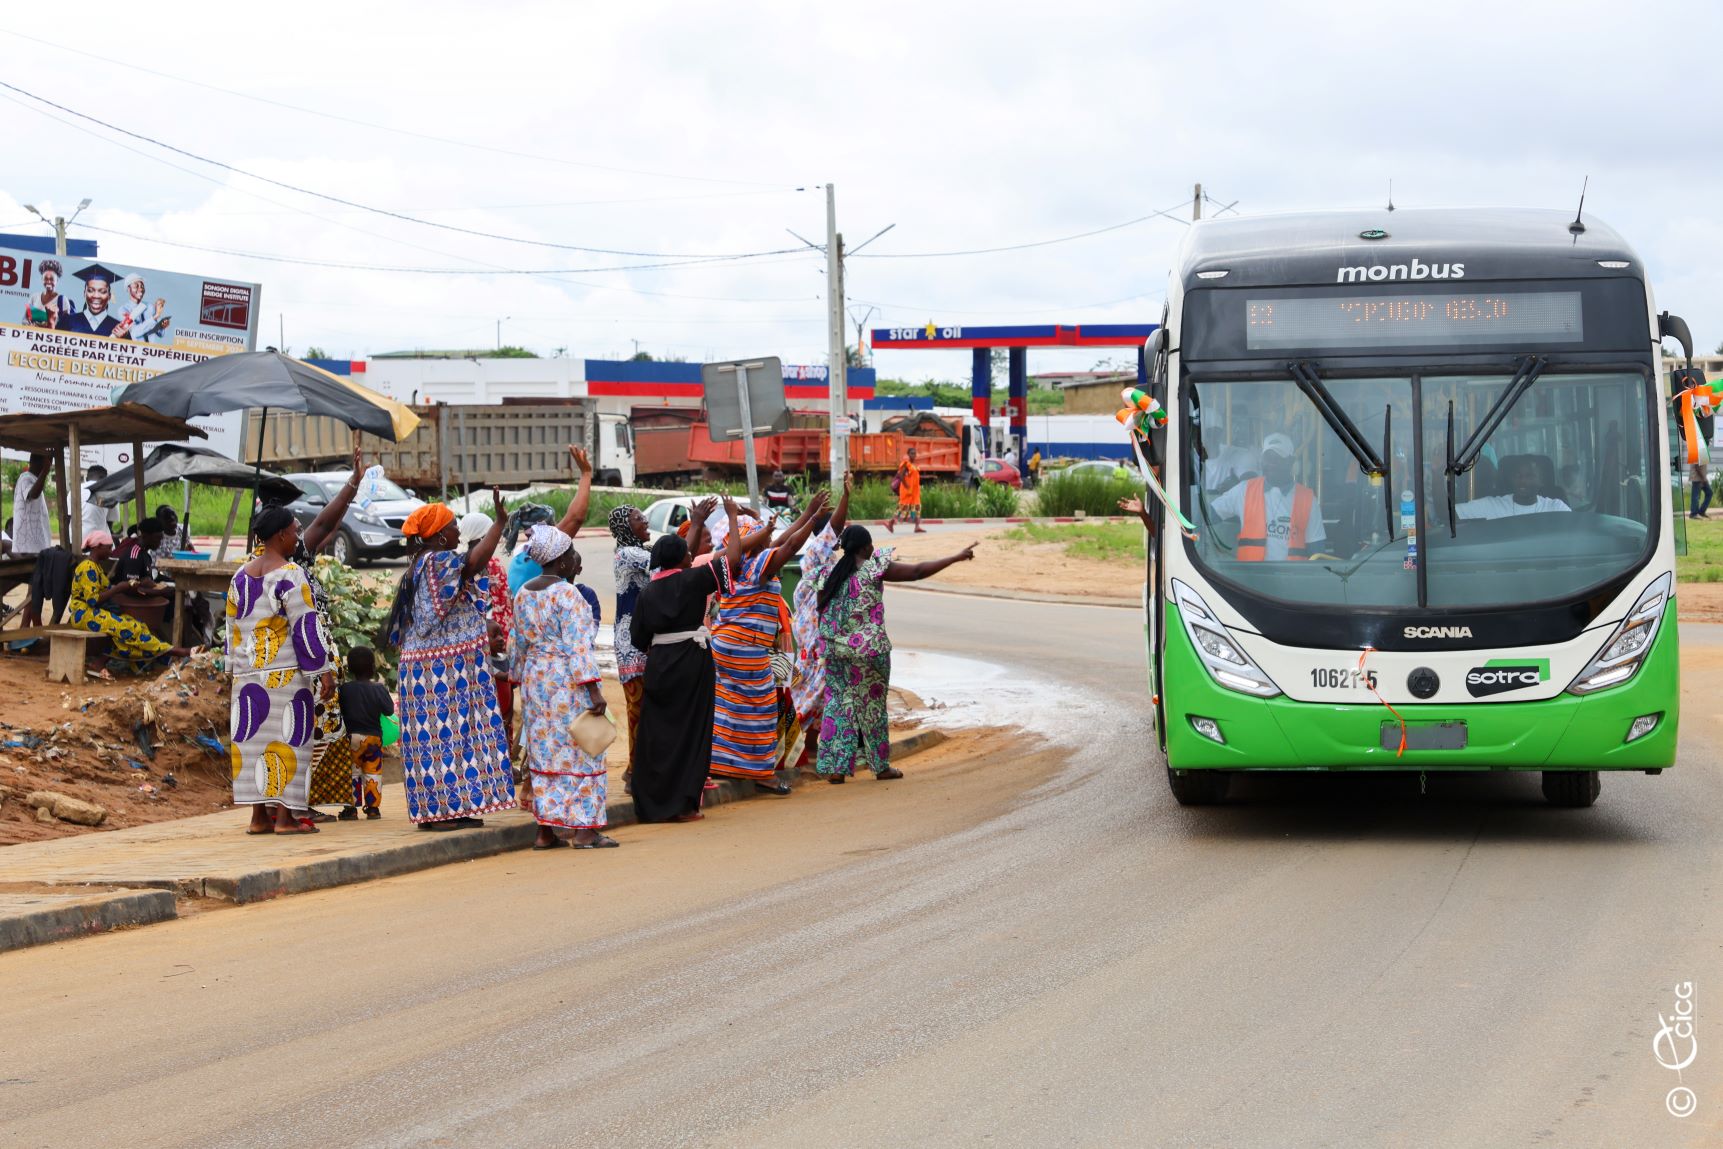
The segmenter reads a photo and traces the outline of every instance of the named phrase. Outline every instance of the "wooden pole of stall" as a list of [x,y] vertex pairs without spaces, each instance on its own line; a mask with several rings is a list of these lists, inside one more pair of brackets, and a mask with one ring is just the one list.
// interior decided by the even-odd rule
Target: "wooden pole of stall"
[[74,542],[70,535],[71,521],[68,516],[68,509],[65,452],[61,450],[55,452],[54,467],[62,544],[75,555],[81,545],[81,537]]
[[217,558],[217,562],[224,561],[244,492],[242,489],[236,489],[227,519],[221,544]]
[[133,441],[134,490],[136,507],[133,523],[140,523],[146,515],[145,496],[145,474],[143,448],[143,441],[139,439]]
[[[80,489],[79,496],[70,503],[70,536],[81,546],[84,528],[82,517],[82,498]],[[68,452],[75,468],[81,466],[81,447],[79,431],[75,422],[68,425]],[[62,502],[62,520],[66,514],[66,504]],[[62,498],[64,498],[64,488],[62,484]]]

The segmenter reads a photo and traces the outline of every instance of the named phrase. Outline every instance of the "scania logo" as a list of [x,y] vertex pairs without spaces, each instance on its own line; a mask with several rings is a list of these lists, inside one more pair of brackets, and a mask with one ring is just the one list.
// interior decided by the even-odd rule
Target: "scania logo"
[[1467,692],[1474,697],[1482,697],[1537,686],[1549,678],[1549,660],[1516,661],[1512,660],[1492,660],[1481,667],[1468,670],[1466,676]]
[[1465,263],[1425,263],[1414,256],[1409,264],[1380,265],[1340,267],[1337,272],[1337,283],[1400,280],[1410,281],[1460,279],[1465,275]]
[[1471,628],[1467,626],[1408,626],[1403,629],[1403,636],[1408,639],[1449,638],[1465,638],[1469,639],[1473,637]]

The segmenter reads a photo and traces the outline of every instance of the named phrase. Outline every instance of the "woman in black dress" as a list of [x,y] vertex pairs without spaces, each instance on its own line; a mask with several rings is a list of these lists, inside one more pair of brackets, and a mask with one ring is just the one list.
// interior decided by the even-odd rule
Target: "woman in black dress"
[[695,821],[702,817],[699,807],[711,757],[716,673],[704,626],[707,597],[728,590],[731,571],[740,558],[740,533],[736,528],[734,503],[724,500],[730,523],[724,550],[703,566],[691,566],[691,556],[698,550],[715,500],[705,500],[693,508],[688,540],[670,534],[656,541],[651,552],[652,579],[639,593],[631,624],[631,639],[637,649],[647,651],[638,743],[633,749],[632,793],[640,822]]

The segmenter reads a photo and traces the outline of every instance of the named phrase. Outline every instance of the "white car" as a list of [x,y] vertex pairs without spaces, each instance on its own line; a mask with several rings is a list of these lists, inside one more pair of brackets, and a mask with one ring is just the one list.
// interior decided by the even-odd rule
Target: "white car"
[[[649,534],[649,545],[664,535],[675,533],[682,524],[688,521],[692,505],[709,496],[679,496],[660,499],[647,506],[644,512]],[[793,518],[780,518],[779,528],[787,528]]]

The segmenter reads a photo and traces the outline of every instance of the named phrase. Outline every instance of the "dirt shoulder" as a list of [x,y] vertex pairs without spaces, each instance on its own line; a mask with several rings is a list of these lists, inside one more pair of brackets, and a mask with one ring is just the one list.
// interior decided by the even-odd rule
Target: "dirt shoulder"
[[1006,538],[1013,528],[1005,525],[976,525],[971,532],[961,530],[915,535],[901,526],[895,535],[872,527],[876,546],[893,546],[900,561],[918,562],[953,554],[972,541],[978,543],[975,561],[956,565],[935,576],[927,586],[937,589],[1047,594],[1114,599],[1137,597],[1144,572],[1141,560],[1103,560],[1073,557],[1062,543],[1037,543]]

